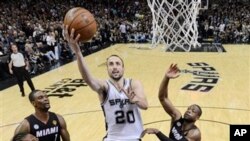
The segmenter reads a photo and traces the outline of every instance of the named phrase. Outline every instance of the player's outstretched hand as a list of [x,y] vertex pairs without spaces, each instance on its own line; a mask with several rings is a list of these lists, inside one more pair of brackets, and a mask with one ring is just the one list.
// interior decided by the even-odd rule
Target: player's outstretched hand
[[138,100],[137,101],[135,93],[131,88],[125,89],[122,88],[121,90],[124,92],[129,99],[131,103],[136,103]]
[[176,78],[180,75],[180,71],[178,67],[177,68],[177,64],[171,64],[169,68],[166,73],[166,77],[170,78],[173,79],[171,78]]
[[75,29],[72,28],[71,32],[70,30],[70,34],[68,30],[68,25],[64,25],[63,35],[65,40],[68,40],[66,41],[70,44],[69,45],[75,53],[79,52],[80,51],[81,53],[80,48],[78,42],[79,42],[80,34],[78,34],[75,38],[74,35]]
[[152,128],[148,128],[144,130],[141,134],[141,138],[142,138],[146,135],[144,134],[156,134],[160,131],[158,129]]

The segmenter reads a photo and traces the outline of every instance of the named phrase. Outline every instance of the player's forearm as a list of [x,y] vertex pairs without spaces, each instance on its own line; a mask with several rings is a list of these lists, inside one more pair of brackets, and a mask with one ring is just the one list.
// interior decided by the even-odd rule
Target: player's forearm
[[134,103],[138,105],[137,106],[141,109],[146,110],[148,109],[148,103],[146,99],[142,99],[137,101]]
[[168,90],[169,78],[168,77],[164,77],[160,85],[158,97],[160,101],[162,101],[166,98],[168,98]]
[[131,82],[132,86],[132,90],[133,88],[132,93],[131,91],[129,95],[128,93],[128,96],[131,102],[136,103],[139,108],[145,110],[148,108],[148,104],[146,96],[144,92],[142,84],[139,82],[141,81],[135,80]]
[[97,83],[96,84],[95,80],[91,74],[83,57],[81,53],[81,52],[77,53],[76,54],[78,67],[82,77],[86,82],[93,90],[97,90],[99,89]]
[[156,135],[158,138],[159,139],[161,140],[159,141],[173,141],[173,140],[169,138],[161,132],[157,132],[159,133],[156,133]]
[[88,83],[89,83],[91,79],[91,75],[90,72],[87,67],[87,64],[86,64],[84,59],[81,53],[82,52],[80,52],[76,53],[78,67],[81,74],[84,80]]

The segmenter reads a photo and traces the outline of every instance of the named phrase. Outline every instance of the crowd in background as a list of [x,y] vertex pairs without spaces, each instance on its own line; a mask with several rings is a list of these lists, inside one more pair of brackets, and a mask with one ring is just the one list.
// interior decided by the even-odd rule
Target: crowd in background
[[211,3],[209,8],[210,9],[205,11],[201,11],[199,17],[200,17],[199,22],[199,30],[201,34],[202,38],[213,38],[215,43],[224,43],[222,44],[230,43],[230,44],[234,43],[238,44],[243,43],[250,43],[250,5],[249,1],[242,0],[242,2],[239,1],[241,0],[231,0],[227,1],[221,0],[222,1],[216,0],[216,3]]
[[[62,61],[72,59],[74,55],[63,38],[62,33],[63,18],[65,14],[70,8],[78,6],[88,9],[95,17],[98,24],[98,30],[94,38],[90,42],[82,44],[82,52],[88,54],[95,50],[101,49],[115,43],[121,43],[136,42],[143,43],[150,42],[152,38],[151,31],[152,27],[152,15],[146,0],[1,0],[0,5],[0,56],[7,56],[10,52],[10,44],[13,42],[17,43],[19,50],[23,52],[30,63],[30,74],[36,74],[39,70],[43,70],[46,66],[50,66]],[[218,43],[250,43],[250,2],[243,3],[239,0],[231,1],[233,0],[226,1],[222,3],[218,0],[209,0],[210,5],[208,10],[204,11],[200,11],[198,21],[199,35],[201,39],[205,39],[209,38]],[[6,66],[8,59],[4,60],[0,60],[0,80],[6,78],[3,74],[8,74],[8,69]]]

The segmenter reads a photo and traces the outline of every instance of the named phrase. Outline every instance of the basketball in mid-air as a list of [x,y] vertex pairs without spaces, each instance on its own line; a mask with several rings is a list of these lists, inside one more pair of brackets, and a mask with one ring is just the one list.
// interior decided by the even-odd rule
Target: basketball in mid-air
[[64,18],[64,25],[68,25],[68,30],[69,34],[71,30],[73,27],[75,30],[75,32],[74,37],[75,37],[79,34],[81,35],[79,41],[84,42],[88,41],[93,37],[96,32],[97,28],[97,24],[95,19],[93,15],[87,9],[80,7],[76,7],[71,9],[66,13],[66,14]]

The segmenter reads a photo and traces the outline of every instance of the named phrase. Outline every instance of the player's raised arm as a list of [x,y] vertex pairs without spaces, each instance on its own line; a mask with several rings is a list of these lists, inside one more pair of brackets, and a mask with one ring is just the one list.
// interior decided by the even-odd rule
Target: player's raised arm
[[165,111],[171,116],[173,121],[174,121],[180,118],[181,116],[181,115],[180,111],[175,108],[172,103],[169,99],[168,94],[168,88],[169,80],[175,78],[177,78],[179,75],[179,70],[177,66],[177,64],[171,64],[170,68],[169,68],[165,74],[163,79],[160,85],[158,97],[159,97],[160,102],[162,105]]
[[80,47],[78,43],[79,42],[80,34],[78,34],[75,38],[74,35],[75,30],[73,28],[69,34],[68,31],[68,25],[64,25],[64,37],[68,42],[69,45],[75,53],[77,60],[78,67],[83,79],[86,81],[86,82],[94,91],[99,92],[102,88],[103,84],[102,81],[99,80],[93,77],[89,70],[85,61],[82,54]]

